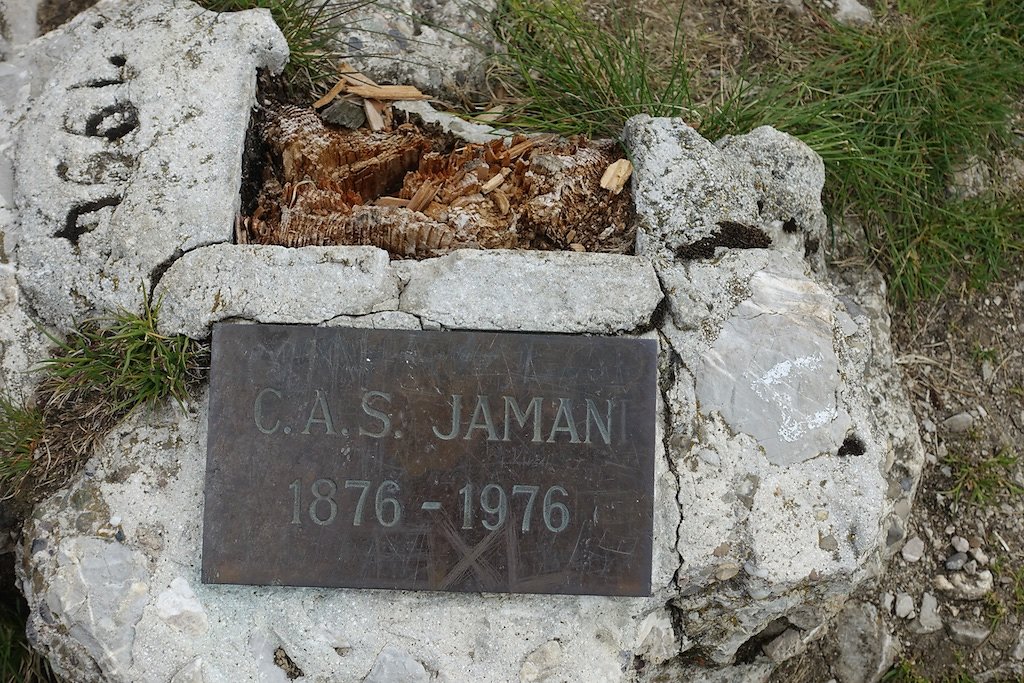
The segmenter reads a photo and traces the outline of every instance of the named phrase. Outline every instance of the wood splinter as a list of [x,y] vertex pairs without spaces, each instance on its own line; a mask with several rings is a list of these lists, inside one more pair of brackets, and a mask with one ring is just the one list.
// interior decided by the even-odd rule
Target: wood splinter
[[613,194],[619,194],[622,190],[630,177],[633,169],[631,162],[627,159],[619,159],[608,166],[600,180],[600,186],[604,189],[609,191]]

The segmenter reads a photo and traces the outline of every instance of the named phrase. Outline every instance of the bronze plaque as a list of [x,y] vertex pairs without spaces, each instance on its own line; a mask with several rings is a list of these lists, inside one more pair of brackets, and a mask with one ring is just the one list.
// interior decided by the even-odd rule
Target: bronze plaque
[[336,587],[649,596],[652,550],[657,343],[653,340],[507,333],[370,330],[278,325],[218,324],[213,335],[202,567],[203,582]]

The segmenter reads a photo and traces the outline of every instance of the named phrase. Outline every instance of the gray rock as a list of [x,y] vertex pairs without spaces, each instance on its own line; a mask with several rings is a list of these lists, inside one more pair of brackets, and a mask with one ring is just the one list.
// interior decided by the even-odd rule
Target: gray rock
[[1021,629],[1018,635],[1016,644],[1011,654],[1013,658],[1019,661],[1024,661],[1024,629]]
[[[35,566],[30,581],[22,581],[22,589],[33,604],[46,606],[48,623],[38,622],[33,630],[36,646],[62,651],[63,656],[50,661],[55,673],[68,680],[81,681],[99,680],[99,671],[109,672],[111,680],[128,680],[125,673],[134,663],[133,645],[136,630],[147,603],[152,578],[144,555],[119,543],[85,536],[62,539],[52,538],[52,544],[45,552],[51,562]],[[44,525],[37,525],[35,536],[37,540],[48,536]]]
[[491,251],[460,250],[450,255],[420,262],[409,271],[411,279],[401,295],[400,310],[454,329],[506,330],[605,334],[632,330],[649,324],[662,295],[654,269],[650,265],[635,257],[596,253]]
[[240,162],[249,113],[254,101],[256,69],[281,70],[288,55],[284,38],[265,10],[224,14],[209,13],[184,0],[151,0],[120,3],[107,0],[29,46],[23,59],[31,63],[34,99],[19,124],[14,198],[20,214],[20,228],[6,235],[7,248],[16,247],[20,284],[44,323],[68,330],[76,319],[140,306],[143,287],[149,288],[161,271],[183,253],[208,244],[230,241],[239,204]]
[[364,679],[364,683],[426,683],[431,678],[424,666],[406,651],[389,644],[385,646],[375,660],[373,666]]
[[[679,444],[676,457],[681,500],[687,502],[689,513],[683,516],[678,549],[684,560],[678,579],[688,598],[679,605],[706,610],[699,594],[726,562],[743,565],[745,570],[727,583],[743,594],[729,599],[729,610],[736,620],[709,655],[721,663],[729,662],[738,648],[776,619],[786,616],[787,607],[809,603],[794,594],[805,589],[845,593],[881,556],[887,528],[881,525],[888,485],[881,473],[882,448],[888,451],[901,433],[918,467],[923,460],[913,421],[890,431],[894,420],[881,427],[872,422],[880,412],[864,410],[871,402],[857,393],[863,372],[866,326],[852,323],[843,304],[810,278],[807,267],[796,255],[763,250],[735,250],[710,263],[698,262],[658,268],[671,315],[660,329],[682,364],[666,393],[671,423],[670,445]],[[802,399],[782,383],[754,382],[773,368],[795,358],[811,333],[836,363],[834,373],[794,373],[791,383],[802,382],[835,412],[834,420],[849,419],[858,448],[844,448],[844,437],[827,418],[792,443],[784,441],[778,430],[788,417],[795,425],[807,420],[793,409]],[[729,326],[735,311],[755,297],[763,304],[766,322],[786,320],[787,324],[742,344]],[[737,350],[720,375],[711,374],[704,360],[730,336]],[[754,391],[767,385],[782,398],[771,403]],[[757,360],[762,349],[784,356],[765,365]],[[714,382],[731,382],[734,400],[728,399]],[[759,424],[757,413],[781,415],[771,431],[768,418]],[[900,398],[881,395],[877,406],[893,406]],[[724,542],[730,545],[729,557],[714,554]],[[882,432],[893,435],[893,441],[874,441]],[[880,373],[878,383],[893,384]],[[819,382],[811,389],[810,374]],[[761,424],[766,431],[752,433]]]
[[974,418],[969,412],[962,412],[945,419],[942,423],[943,427],[953,433],[962,433],[971,429],[974,424]]
[[865,24],[869,24],[873,22],[873,18],[871,10],[856,0],[835,0],[836,4],[835,19],[840,23],[851,25]]
[[390,268],[387,252],[371,247],[307,247],[294,249],[276,246],[223,244],[196,249],[179,258],[161,280],[158,294],[162,299],[160,330],[170,334],[182,333],[195,338],[208,338],[213,322],[231,319],[258,320],[262,322],[319,324],[344,315],[362,315],[397,307],[399,290],[397,278]]
[[973,647],[977,647],[983,643],[991,634],[991,629],[984,625],[962,620],[954,619],[947,622],[947,630],[951,638],[956,642],[962,645]]
[[655,118],[641,114],[628,120],[622,138],[634,166],[632,181],[639,224],[636,249],[638,254],[670,259],[675,250],[716,233],[722,220],[751,225],[757,222],[757,199],[754,189],[754,172],[748,163],[735,159],[714,146],[681,119]]
[[806,651],[807,647],[803,640],[799,631],[793,628],[789,628],[764,646],[763,651],[774,663],[778,664]]
[[916,536],[905,543],[901,551],[902,556],[905,561],[912,563],[919,561],[923,554],[925,547],[924,541],[920,537]]
[[170,582],[169,587],[158,595],[155,602],[155,606],[158,616],[172,626],[196,636],[202,635],[208,628],[208,619],[205,611],[195,594],[184,577],[177,577]]
[[900,593],[896,596],[895,609],[895,613],[898,618],[907,619],[913,618],[914,614],[914,600],[908,593]]
[[184,666],[175,673],[168,683],[205,683],[205,677],[203,673],[203,664],[201,658],[196,658]]
[[962,552],[957,552],[948,558],[945,563],[945,569],[952,571],[958,571],[964,568],[964,566],[967,562],[968,558],[967,554]]
[[320,112],[321,119],[329,123],[351,129],[357,129],[363,125],[366,119],[364,106],[359,103],[340,98]]
[[679,248],[718,234],[724,221],[746,226],[750,233],[769,237],[774,248],[809,256],[816,269],[823,266],[820,249],[827,225],[819,198],[824,182],[824,167],[820,157],[798,139],[764,125],[742,136],[727,136],[712,145],[680,119],[653,118],[643,115],[628,120],[622,137],[635,167],[633,178],[634,197],[640,222],[636,253],[667,259]]
[[415,316],[397,311],[383,311],[381,312],[358,316],[344,315],[332,318],[323,324],[327,327],[345,327],[369,329],[389,329],[412,330],[423,329],[420,320]]
[[934,580],[934,586],[940,590],[952,593],[961,599],[974,601],[983,599],[985,595],[992,591],[994,584],[993,576],[990,570],[984,570],[972,575],[968,575],[961,572],[956,573],[947,578],[943,576],[937,576]]
[[820,255],[827,231],[827,222],[820,199],[825,180],[825,169],[823,161],[811,148],[797,138],[767,126],[761,126],[744,135],[723,137],[714,144],[726,154],[750,165],[754,173],[755,189],[758,193],[758,223],[769,235],[775,248],[786,248],[799,254],[814,255],[813,265],[821,267]]
[[428,93],[456,99],[465,95],[466,91],[481,90],[485,85],[485,69],[492,41],[491,16],[498,6],[497,0],[439,0],[428,2],[413,0],[397,0],[393,2],[356,4],[339,19],[335,40],[340,51],[352,65],[381,82],[415,85]]
[[938,630],[942,628],[942,620],[938,612],[938,602],[934,595],[929,592],[925,592],[922,597],[919,619],[918,624],[922,633],[930,633]]
[[876,608],[870,604],[850,601],[836,620],[834,637],[838,650],[838,655],[832,665],[832,673],[840,683],[877,683],[891,667],[895,660],[898,646]]
[[772,664],[749,664],[724,667],[718,669],[692,668],[684,670],[677,680],[693,683],[768,683],[774,668]]
[[965,538],[955,534],[950,540],[952,547],[959,553],[967,553],[970,548],[970,542]]

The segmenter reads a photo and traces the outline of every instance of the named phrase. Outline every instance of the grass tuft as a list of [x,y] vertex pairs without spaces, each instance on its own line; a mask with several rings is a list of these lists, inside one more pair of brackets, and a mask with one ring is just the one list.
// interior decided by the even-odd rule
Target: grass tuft
[[[508,0],[503,3],[495,20],[497,37],[508,50],[498,54],[494,76],[519,104],[510,113],[514,126],[540,128],[566,134],[617,136],[625,120],[634,114],[647,113],[656,116],[677,116],[692,120],[694,115],[689,89],[690,78],[682,61],[678,59],[668,73],[658,72],[652,62],[636,15],[625,9],[607,26],[600,26],[584,16],[582,3],[572,0]],[[682,51],[681,33],[676,30],[674,52]]]
[[157,331],[159,304],[146,297],[141,315],[124,311],[108,320],[93,320],[85,323],[63,340],[51,337],[58,347],[57,355],[43,362],[42,367],[47,376],[44,382],[49,404],[59,404],[86,396],[103,396],[114,413],[129,411],[136,406],[171,398],[183,406],[188,397],[189,387],[201,378],[201,347],[185,335],[166,336]]
[[43,434],[44,422],[42,413],[34,406],[25,405],[5,396],[0,396],[0,482],[16,478],[24,474],[32,465],[34,451]]
[[289,46],[290,56],[284,75],[285,84],[293,95],[307,98],[325,90],[337,79],[337,62],[340,56],[334,38],[344,15],[353,9],[368,4],[366,0],[352,0],[341,2],[329,0],[197,0],[199,5],[210,10],[220,12],[239,11],[260,8],[268,9],[284,35]]
[[990,505],[1000,497],[1008,494],[1014,496],[1024,495],[1024,487],[1016,483],[1013,478],[1015,470],[1019,463],[1019,456],[1007,450],[1003,450],[991,456],[979,458],[972,458],[961,455],[951,455],[942,461],[951,471],[952,484],[944,493],[952,498],[954,505],[958,505],[962,502],[977,507]]

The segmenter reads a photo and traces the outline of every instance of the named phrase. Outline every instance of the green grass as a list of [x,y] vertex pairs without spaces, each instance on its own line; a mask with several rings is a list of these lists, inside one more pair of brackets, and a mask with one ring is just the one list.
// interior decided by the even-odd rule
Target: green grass
[[323,91],[337,80],[337,61],[341,57],[333,41],[340,21],[346,13],[357,7],[368,4],[367,0],[355,0],[328,2],[324,0],[198,0],[198,4],[207,9],[220,12],[267,8],[284,35],[289,46],[290,56],[284,75],[285,82],[292,94],[301,97],[309,97]]
[[42,414],[35,406],[26,405],[5,396],[0,396],[0,482],[17,478],[26,472],[32,464],[34,450],[43,433],[44,421]]
[[1019,463],[1019,456],[1007,450],[1003,450],[991,456],[975,458],[953,453],[942,462],[951,468],[952,484],[944,493],[952,498],[955,505],[963,503],[971,506],[980,507],[990,505],[1002,496],[1010,495],[1017,496],[1024,495],[1024,487],[1016,484],[1013,478],[1014,472]]
[[945,191],[950,172],[970,155],[986,160],[1010,139],[1007,121],[1014,96],[1024,92],[1024,4],[1014,0],[906,0],[894,3],[892,11],[872,29],[828,25],[790,48],[801,55],[799,69],[749,69],[709,100],[696,101],[690,91],[683,40],[675,32],[672,67],[663,72],[655,67],[637,21],[624,12],[618,24],[600,28],[584,17],[582,4],[573,0],[506,0],[496,23],[497,34],[508,50],[497,58],[509,89],[521,104],[511,124],[570,133],[617,136],[625,119],[636,113],[682,116],[710,139],[767,124],[800,137],[823,157],[828,173],[824,196],[831,218],[858,216],[872,254],[887,273],[893,298],[901,303],[941,293],[954,276],[981,285],[1002,273],[1009,256],[1024,249],[1024,199],[990,194],[965,201],[953,201]]
[[[966,671],[962,670],[935,680],[927,678],[918,672],[916,664],[912,661],[906,659],[902,659],[880,679],[884,683],[974,683],[974,677]],[[963,659],[959,655],[958,660]]]
[[190,386],[201,378],[202,347],[184,335],[167,336],[157,332],[158,303],[146,298],[141,314],[123,311],[110,319],[87,321],[63,340],[50,337],[58,345],[56,354],[42,363],[41,369],[48,375],[45,383],[51,402],[61,404],[70,399],[91,396],[102,396],[113,413],[130,410],[139,405],[171,398],[183,405],[187,399]]
[[[689,77],[681,60],[666,74],[655,71],[636,16],[624,10],[610,30],[583,18],[581,5],[573,0],[507,0],[501,7],[495,21],[497,36],[509,51],[498,55],[498,78],[521,102],[513,113],[513,125],[571,134],[617,136],[625,120],[634,114],[646,113],[656,116],[679,116],[690,119],[694,116],[689,88]],[[674,39],[681,41],[677,31]]]

